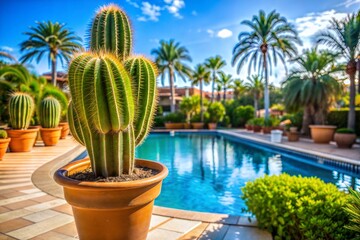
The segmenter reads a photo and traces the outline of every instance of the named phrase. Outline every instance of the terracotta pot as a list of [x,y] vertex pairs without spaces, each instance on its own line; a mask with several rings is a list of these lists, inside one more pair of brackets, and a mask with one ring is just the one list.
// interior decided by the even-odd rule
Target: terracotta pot
[[70,131],[69,125],[68,122],[61,122],[60,124],[59,122],[59,127],[62,127],[61,131],[61,135],[60,139],[64,139],[69,135]]
[[9,145],[11,153],[12,152],[30,152],[32,149],[37,136],[37,131],[38,133],[39,129],[33,129],[19,130],[7,129],[8,137],[12,139]]
[[261,126],[258,126],[254,125],[253,127],[253,131],[256,132],[260,132],[261,130]]
[[213,130],[215,130],[217,127],[217,123],[208,123],[208,129]]
[[162,181],[168,174],[167,168],[161,163],[137,159],[135,164],[138,166],[146,167],[160,171],[157,175],[141,180],[126,182],[81,182],[65,177],[70,173],[78,172],[90,166],[89,159],[84,159],[79,161],[73,162],[56,171],[53,177],[57,183],[63,186],[65,199],[72,207],[79,239],[94,240],[102,239],[103,240],[117,239],[126,240],[145,240],[148,232],[151,218],[154,200],[160,194]]
[[300,133],[298,132],[287,132],[288,141],[291,142],[299,141],[299,139]]
[[1,161],[6,152],[10,141],[11,139],[12,138],[8,138],[6,139],[0,139],[0,159]]
[[184,127],[184,123],[165,123],[165,128],[168,129],[183,129]]
[[312,139],[313,139],[315,143],[327,143],[327,144],[331,141],[332,141],[336,126],[328,125],[310,125]]
[[200,122],[195,122],[191,124],[193,129],[203,129],[204,127],[204,123]]
[[270,134],[272,129],[274,128],[271,127],[263,126],[262,129],[262,133],[265,134]]
[[335,141],[339,149],[340,148],[352,148],[352,145],[355,143],[356,139],[356,134],[346,133],[335,133],[334,137],[334,141]]
[[253,130],[253,126],[251,125],[246,124],[245,126],[247,131],[252,131]]
[[55,146],[58,142],[60,138],[61,134],[61,127],[56,127],[58,128],[41,128],[40,131],[41,136],[46,147],[47,146]]
[[[34,147],[37,141],[42,141],[41,135],[39,130],[37,133],[37,136],[34,142]],[[34,125],[36,126],[31,126],[27,129],[36,129],[40,130],[41,126],[39,125]]]
[[184,129],[190,129],[191,128],[191,124],[189,123],[184,123]]
[[290,127],[289,130],[290,132],[295,133],[297,132],[297,127]]

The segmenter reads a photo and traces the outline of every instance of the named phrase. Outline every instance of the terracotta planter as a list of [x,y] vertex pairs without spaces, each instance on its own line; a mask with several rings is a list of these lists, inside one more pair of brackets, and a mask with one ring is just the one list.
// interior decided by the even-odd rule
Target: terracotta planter
[[315,143],[322,143],[327,144],[331,141],[333,140],[333,136],[336,128],[336,126],[328,125],[310,125],[312,139],[313,139]]
[[79,236],[79,239],[94,240],[100,239],[105,240],[115,239],[128,240],[146,240],[151,218],[154,200],[160,194],[162,181],[169,174],[167,169],[162,163],[136,159],[137,166],[152,168],[161,171],[156,175],[149,178],[135,181],[125,182],[81,182],[66,177],[69,173],[78,172],[88,167],[90,163],[88,159],[84,159],[69,164],[55,172],[54,178],[57,183],[63,186],[65,199],[72,207],[76,225]]
[[352,148],[352,145],[355,143],[356,139],[356,134],[346,133],[335,133],[334,137],[334,141],[335,141],[339,149],[340,148]]
[[261,130],[261,126],[258,126],[254,125],[253,127],[253,131],[256,132],[260,132]]
[[12,139],[11,140],[9,145],[11,153],[12,152],[30,152],[32,149],[37,136],[37,131],[38,133],[39,129],[16,130],[11,129],[7,129],[8,137]]
[[[41,135],[39,130],[37,133],[37,136],[34,142],[34,147],[37,141],[42,141]],[[39,125],[34,125],[36,126],[31,126],[27,129],[36,129],[40,130],[41,126]]]
[[204,123],[200,122],[196,122],[191,124],[193,129],[203,129],[204,127]]
[[69,125],[68,122],[61,122],[60,124],[59,122],[59,127],[62,127],[61,131],[61,135],[60,139],[64,139],[69,135],[70,131]]
[[47,146],[55,146],[58,142],[60,138],[61,134],[61,127],[56,127],[58,128],[41,128],[40,131],[41,136],[46,147]]
[[10,141],[11,139],[12,138],[8,138],[6,139],[0,139],[0,159],[1,161],[6,152]]
[[184,123],[165,123],[165,128],[168,129],[183,129],[184,127]]
[[191,128],[191,124],[189,123],[184,123],[184,129],[190,129]]
[[208,123],[208,129],[211,130],[215,130],[217,127],[217,123]]
[[287,132],[286,135],[287,133],[288,141],[290,142],[294,142],[299,141],[299,139],[300,133],[298,132]]
[[297,127],[290,127],[289,130],[290,132],[295,133],[297,132]]
[[265,134],[270,134],[272,129],[274,128],[271,127],[263,126],[262,129],[262,133]]
[[246,124],[245,126],[247,131],[252,131],[253,130],[253,126],[251,125]]

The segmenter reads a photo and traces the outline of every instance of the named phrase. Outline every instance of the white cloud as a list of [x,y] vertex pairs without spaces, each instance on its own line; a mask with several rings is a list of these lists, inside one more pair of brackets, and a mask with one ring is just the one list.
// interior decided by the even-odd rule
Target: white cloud
[[224,28],[217,32],[217,37],[221,38],[225,39],[223,38],[228,38],[232,36],[233,35],[232,31],[231,31],[228,29]]
[[165,7],[169,12],[170,13],[174,16],[178,18],[182,18],[182,17],[179,12],[180,10],[181,9],[185,7],[185,3],[184,0],[164,0],[165,3],[170,5],[165,6]]
[[207,29],[206,32],[208,33],[210,37],[214,37],[215,32],[213,30],[209,29]]
[[141,7],[137,4],[139,3],[134,2],[131,0],[126,0],[127,3],[136,8],[140,8]]
[[194,16],[197,16],[197,11],[194,10],[190,13]]
[[160,20],[157,18],[162,14],[160,13],[161,9],[161,8],[155,4],[153,5],[148,2],[142,2],[141,10],[143,15],[137,19],[140,21],[156,21]]
[[346,1],[339,4],[336,6],[345,6],[347,8],[351,6],[356,4],[360,4],[360,0],[346,0]]
[[6,46],[1,46],[0,49],[5,51],[8,52],[12,52],[15,50],[13,48]]

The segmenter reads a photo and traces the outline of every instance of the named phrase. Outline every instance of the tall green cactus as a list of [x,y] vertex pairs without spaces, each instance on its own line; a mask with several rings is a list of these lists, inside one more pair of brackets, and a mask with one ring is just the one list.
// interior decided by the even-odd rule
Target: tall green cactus
[[10,97],[8,105],[10,118],[10,123],[12,128],[15,129],[26,129],[29,127],[32,116],[33,115],[35,106],[32,98],[29,94],[20,92],[14,92]]
[[132,32],[129,19],[128,18],[124,11],[122,11],[117,5],[111,4],[100,8],[93,21],[90,31],[90,49],[93,51],[104,50],[110,52],[114,54],[121,60],[125,60],[125,58],[129,56],[132,50]]
[[39,111],[40,119],[40,123],[43,128],[54,128],[58,127],[60,121],[61,111],[61,106],[59,101],[55,98],[51,96],[47,97],[46,97],[40,102]]

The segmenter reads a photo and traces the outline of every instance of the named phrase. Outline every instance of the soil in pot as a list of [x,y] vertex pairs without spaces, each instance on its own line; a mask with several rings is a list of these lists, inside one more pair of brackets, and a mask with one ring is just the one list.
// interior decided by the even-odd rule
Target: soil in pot
[[41,128],[40,131],[41,136],[46,147],[47,146],[55,146],[58,142],[60,138],[61,134],[61,127],[56,127],[58,128]]
[[37,136],[37,131],[38,133],[39,129],[16,130],[11,129],[7,129],[8,137],[12,139],[11,140],[9,144],[10,150],[12,152],[30,152],[32,149]]

